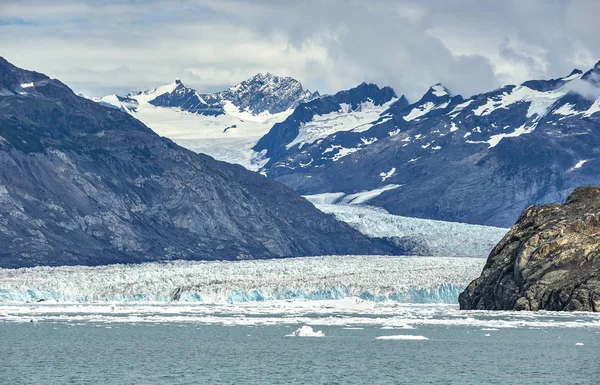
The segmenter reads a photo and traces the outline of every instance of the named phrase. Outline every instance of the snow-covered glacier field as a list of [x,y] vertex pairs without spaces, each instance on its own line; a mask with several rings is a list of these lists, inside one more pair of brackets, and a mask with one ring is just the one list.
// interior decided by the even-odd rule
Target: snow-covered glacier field
[[16,269],[0,269],[0,302],[32,302],[53,300],[63,302],[188,302],[210,304],[218,304],[288,300],[337,300],[351,297],[370,302],[392,301],[398,303],[457,303],[458,295],[481,271],[486,260],[477,258],[401,257],[377,256],[326,256],[285,259],[205,262],[180,261],[134,265],[115,265],[95,267],[72,266],[58,267],[40,267]]
[[364,234],[371,237],[392,237],[409,239],[418,244],[421,249],[421,255],[431,255],[447,257],[487,257],[491,251],[506,233],[508,229],[494,227],[407,217],[390,214],[384,209],[367,205],[341,204],[326,204],[312,196],[307,197],[318,209],[324,212],[334,214],[337,219],[347,223]]

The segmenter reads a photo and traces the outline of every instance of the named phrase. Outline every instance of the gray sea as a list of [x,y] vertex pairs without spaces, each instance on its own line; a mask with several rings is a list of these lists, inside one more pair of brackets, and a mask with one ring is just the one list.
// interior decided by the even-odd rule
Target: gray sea
[[[128,312],[125,321],[67,312],[53,315],[48,312],[30,319],[24,313],[20,319],[0,318],[0,385],[31,384],[300,384],[599,384],[600,331],[596,318],[581,320],[579,316],[570,316],[571,321],[560,316],[529,316],[523,319],[506,316],[475,315],[444,317],[440,310],[413,325],[395,328],[382,326],[381,318],[361,317],[357,314],[303,315],[303,323],[295,324],[293,318],[281,323],[265,322],[229,322],[237,316],[228,313],[226,322],[208,322],[192,318],[153,318],[148,311]],[[288,336],[314,316],[314,330],[324,332],[324,338]],[[382,336],[411,336],[418,339],[376,339]],[[241,311],[237,318],[248,319],[247,312]],[[428,314],[424,307],[414,314]],[[501,327],[483,327],[487,323]],[[463,322],[440,322],[449,319]],[[578,321],[589,325],[577,326]],[[552,323],[563,323],[556,328]]]

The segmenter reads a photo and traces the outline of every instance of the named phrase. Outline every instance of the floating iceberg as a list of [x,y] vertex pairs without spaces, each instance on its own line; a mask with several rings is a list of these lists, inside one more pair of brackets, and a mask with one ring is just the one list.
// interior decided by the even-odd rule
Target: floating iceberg
[[410,335],[389,335],[387,336],[382,336],[376,337],[376,339],[385,340],[428,340],[428,338],[424,336]]
[[306,337],[323,337],[326,335],[321,331],[314,331],[312,327],[306,325],[299,328],[294,332],[287,336]]

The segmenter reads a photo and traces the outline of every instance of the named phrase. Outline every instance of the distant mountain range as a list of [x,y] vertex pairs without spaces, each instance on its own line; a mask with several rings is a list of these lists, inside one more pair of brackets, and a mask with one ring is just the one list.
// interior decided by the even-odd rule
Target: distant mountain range
[[[189,260],[263,258],[329,254],[363,254],[401,252],[387,241],[370,239],[318,209],[285,186],[239,166],[217,161],[207,156],[189,151],[160,136],[126,113],[77,96],[65,84],[39,73],[19,69],[0,57],[0,267],[19,267],[39,265],[93,265],[177,259]],[[147,92],[117,100],[132,107]],[[281,103],[265,108],[286,108]]]
[[[215,125],[198,120],[208,112],[190,110],[192,103],[176,102],[172,91],[162,93],[149,102],[156,109],[174,114],[168,128],[141,111],[128,110],[158,132],[193,150],[206,152],[220,159],[239,163],[284,183],[305,195],[316,195],[329,202],[364,203],[381,207],[398,215],[508,227],[514,223],[523,209],[532,204],[561,202],[579,185],[600,183],[600,126],[600,63],[586,72],[576,70],[561,79],[533,80],[465,98],[454,94],[440,83],[432,86],[419,101],[411,103],[388,87],[365,84],[331,95],[318,96],[307,92],[296,82],[295,92],[284,92],[284,106],[295,107],[293,111],[242,103],[234,104],[235,97],[202,98],[210,105],[222,105],[225,114],[212,116],[222,122],[230,102],[234,105],[233,112],[239,114],[243,105],[247,118],[253,119],[268,110],[269,118],[261,121],[259,129],[243,125],[221,130],[213,138],[201,137]],[[244,100],[261,100],[251,94],[262,87],[254,77],[246,82]],[[253,132],[241,141],[234,141],[236,131]],[[271,87],[266,94],[275,96],[277,87]],[[180,138],[181,131],[195,138]],[[229,90],[234,93],[243,87],[237,85]],[[191,115],[196,125],[187,125]]]
[[194,151],[210,155],[219,160],[241,164],[252,170],[258,170],[258,162],[252,148],[260,138],[267,133],[274,123],[282,121],[299,105],[319,97],[318,93],[305,90],[299,82],[293,78],[275,76],[269,73],[257,75],[221,92],[209,94],[202,94],[184,84],[178,78],[172,83],[152,89],[133,92],[125,96],[110,95],[94,100],[104,105],[119,108],[131,114],[152,128],[158,134],[168,137],[183,146]]

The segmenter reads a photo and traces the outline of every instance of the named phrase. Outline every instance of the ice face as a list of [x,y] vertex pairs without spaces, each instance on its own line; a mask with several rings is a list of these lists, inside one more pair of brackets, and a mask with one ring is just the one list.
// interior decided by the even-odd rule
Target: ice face
[[329,300],[353,297],[372,302],[392,301],[402,303],[456,303],[458,295],[471,280],[478,276],[484,264],[484,259],[412,257],[352,256],[329,256],[270,260],[254,260],[230,262],[186,262],[152,263],[137,265],[116,265],[97,267],[41,267],[13,270],[0,268],[0,302],[35,302],[41,300],[55,300],[67,302],[119,301],[126,302],[154,301],[163,302],[179,301],[186,302],[222,303],[260,302],[276,300]]

